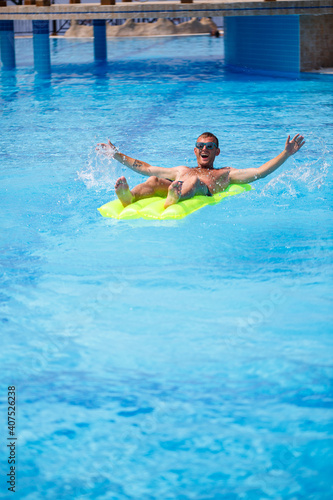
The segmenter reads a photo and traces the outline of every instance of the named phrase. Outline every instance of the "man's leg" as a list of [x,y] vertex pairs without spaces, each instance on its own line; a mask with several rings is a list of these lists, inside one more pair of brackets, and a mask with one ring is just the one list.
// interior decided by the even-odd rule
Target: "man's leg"
[[148,178],[147,181],[136,186],[130,191],[126,178],[122,176],[116,182],[115,187],[115,191],[119,199],[124,206],[126,206],[136,201],[149,197],[158,196],[165,197],[168,193],[168,189],[171,184],[171,181],[153,176]]
[[197,176],[187,177],[184,181],[175,181],[171,183],[168,192],[167,198],[164,205],[165,208],[180,201],[185,200],[191,198],[196,195],[206,195],[209,193],[208,188]]

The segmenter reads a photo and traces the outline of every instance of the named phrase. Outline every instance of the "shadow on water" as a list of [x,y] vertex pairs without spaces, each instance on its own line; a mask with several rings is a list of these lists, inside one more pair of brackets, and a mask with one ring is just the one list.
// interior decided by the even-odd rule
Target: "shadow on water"
[[[192,60],[177,58],[171,58],[173,59],[149,60],[142,59],[138,60],[120,60],[114,61],[78,64],[56,65],[52,65],[52,76],[55,78],[85,78],[89,76],[94,76],[98,79],[116,79],[137,80],[148,79],[160,80],[166,78],[177,81],[185,79],[190,80],[220,79],[224,72],[223,62],[217,60],[207,61]],[[188,70],[190,65],[191,71]]]

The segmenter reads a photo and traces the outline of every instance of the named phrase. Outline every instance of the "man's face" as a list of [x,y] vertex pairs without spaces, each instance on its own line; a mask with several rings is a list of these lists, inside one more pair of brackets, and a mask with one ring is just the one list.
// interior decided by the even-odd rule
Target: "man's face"
[[[205,168],[209,168],[213,167],[213,164],[216,156],[220,155],[220,149],[215,147],[213,149],[209,149],[205,146],[201,149],[195,147],[194,152],[196,156],[199,167]],[[204,137],[200,136],[197,140],[197,142],[207,143],[211,142],[216,143],[215,139],[212,137]]]

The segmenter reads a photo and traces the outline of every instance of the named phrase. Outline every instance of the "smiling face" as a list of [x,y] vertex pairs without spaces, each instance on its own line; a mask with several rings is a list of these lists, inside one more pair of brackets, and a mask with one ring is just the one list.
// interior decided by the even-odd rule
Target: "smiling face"
[[[220,149],[216,147],[212,149],[208,149],[205,145],[202,149],[195,147],[194,150],[197,159],[198,167],[205,168],[213,168],[213,164],[215,159],[220,153]],[[216,144],[215,138],[211,136],[199,136],[196,142],[201,142],[205,143],[212,142]]]

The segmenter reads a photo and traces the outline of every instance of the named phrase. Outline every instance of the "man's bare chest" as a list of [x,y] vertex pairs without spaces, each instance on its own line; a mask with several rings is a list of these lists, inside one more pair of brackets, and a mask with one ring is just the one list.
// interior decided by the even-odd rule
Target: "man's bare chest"
[[214,169],[207,169],[198,167],[194,168],[184,167],[179,173],[177,180],[185,181],[187,179],[193,177],[197,178],[204,184],[208,187],[209,191],[213,194],[219,192],[223,190],[227,187],[229,183],[228,178],[230,168]]
[[203,182],[207,184],[213,185],[223,183],[227,180],[228,176],[228,168],[217,169],[213,169],[193,168],[195,169],[191,169],[192,173],[192,175],[196,175]]

